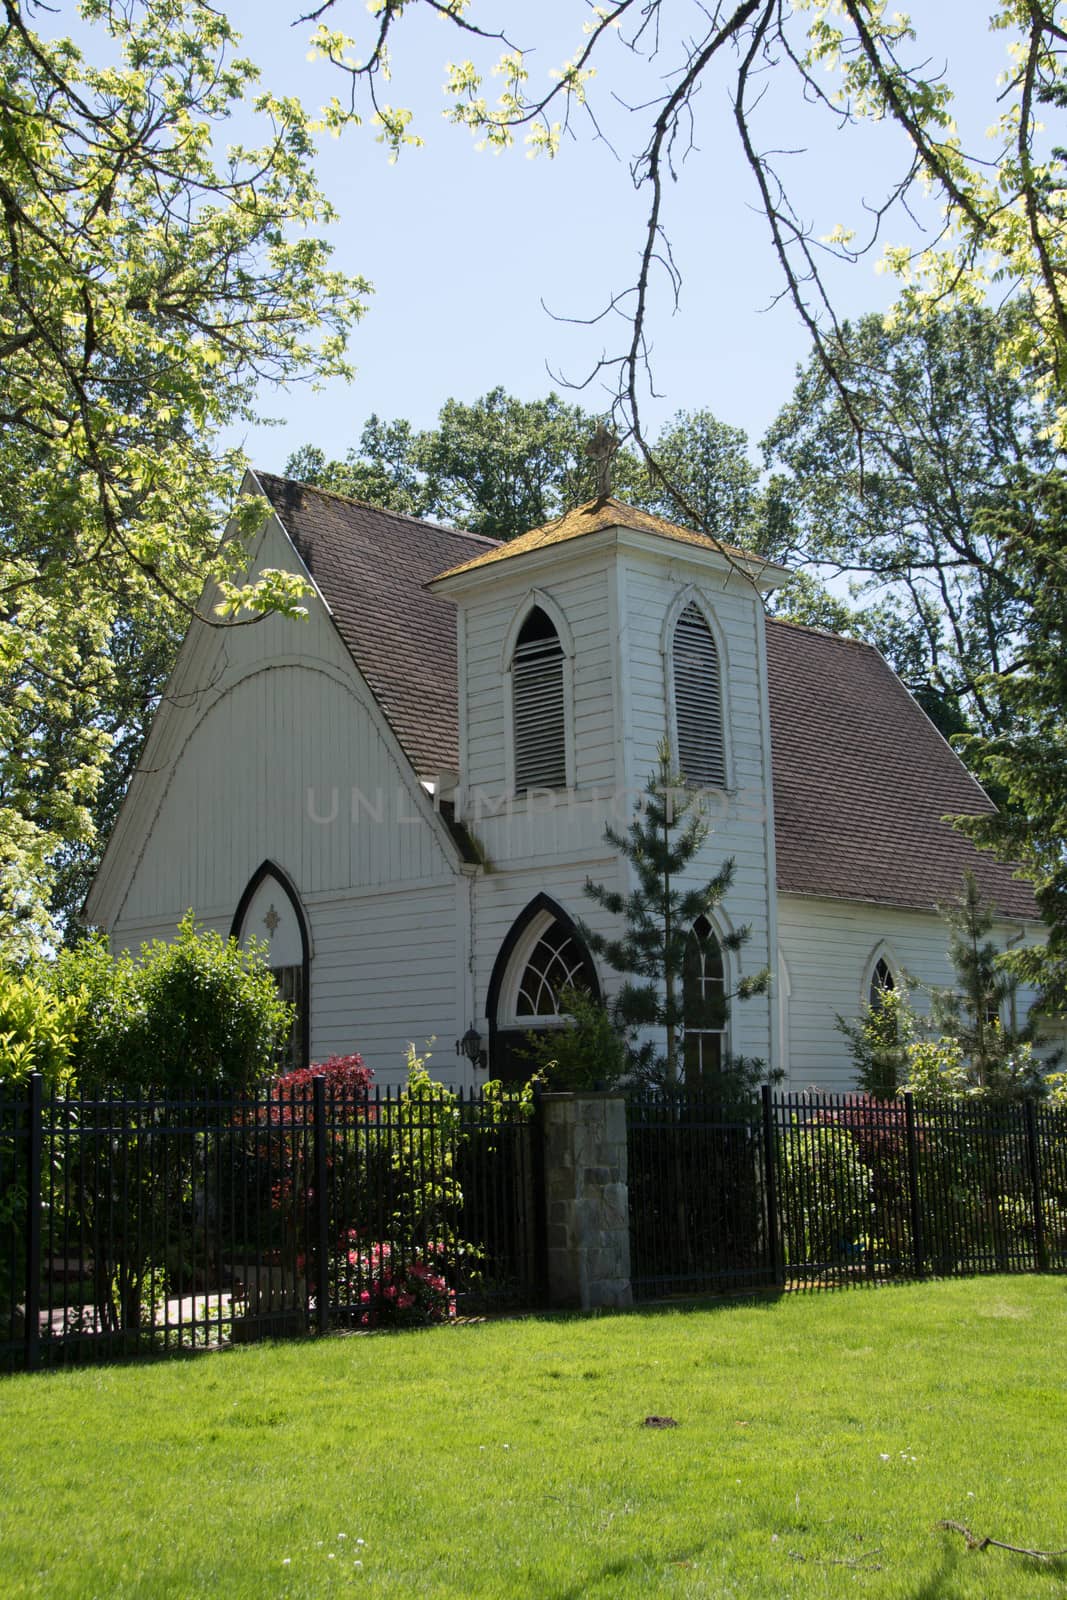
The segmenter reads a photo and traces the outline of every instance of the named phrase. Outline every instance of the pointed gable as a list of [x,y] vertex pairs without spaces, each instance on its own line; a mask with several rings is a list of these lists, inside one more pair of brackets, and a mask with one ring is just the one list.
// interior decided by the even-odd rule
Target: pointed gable
[[263,472],[253,474],[323,595],[344,641],[420,777],[429,777],[457,761],[457,666],[455,610],[451,603],[429,594],[423,586],[446,566],[473,559],[495,548],[495,541],[388,511]]

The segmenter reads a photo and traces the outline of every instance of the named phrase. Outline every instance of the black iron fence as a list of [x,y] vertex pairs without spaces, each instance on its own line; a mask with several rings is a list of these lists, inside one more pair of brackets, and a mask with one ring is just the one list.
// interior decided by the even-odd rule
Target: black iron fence
[[779,1189],[779,1270],[789,1282],[812,1285],[909,1276],[1023,1272],[1067,1267],[1067,1110],[975,1100],[922,1108],[908,1095],[884,1102],[861,1096],[783,1096],[773,1097],[771,1116]]
[[697,1089],[670,1091],[653,1090],[631,1095],[628,1100],[628,1176],[630,1215],[631,1284],[636,1299],[650,1299],[672,1294],[696,1294],[710,1288],[725,1290],[758,1287],[772,1280],[768,1247],[768,1177],[761,1126],[726,1120],[718,1104]]
[[[35,1078],[27,1095],[0,1101],[0,1367],[206,1348],[284,1333],[445,1321],[457,1313],[539,1305],[546,1295],[544,1138],[537,1110],[514,1096],[452,1094],[436,1086],[398,1093],[340,1088],[319,1077],[297,1087],[242,1099],[48,1098]],[[1067,1269],[1067,1110],[972,1101],[928,1109],[902,1098],[764,1094],[760,1114],[749,1122],[729,1119],[699,1090],[633,1094],[628,1101],[628,1173],[632,1286],[637,1299],[767,1286],[822,1287],[927,1275]]]
[[45,1097],[36,1078],[27,1097],[0,1102],[0,1364],[11,1366],[204,1348],[258,1337],[340,1326],[358,1328],[449,1320],[454,1314],[537,1302],[542,1292],[533,1119],[516,1098],[425,1092],[382,1093],[336,1089],[319,1077],[298,1088],[240,1099],[91,1100]]
[[884,1102],[864,1096],[777,1095],[765,1089],[760,1116],[749,1122],[724,1121],[699,1091],[681,1089],[630,1099],[629,1144],[632,1282],[638,1299],[756,1286],[822,1287],[930,1275],[1067,1270],[1067,1112],[1026,1104],[993,1104],[979,1100],[922,1108],[908,1095]]

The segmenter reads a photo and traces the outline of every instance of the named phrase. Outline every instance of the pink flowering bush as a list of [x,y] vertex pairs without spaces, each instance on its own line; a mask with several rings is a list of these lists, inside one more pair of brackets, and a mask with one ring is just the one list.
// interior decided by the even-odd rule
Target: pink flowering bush
[[342,1307],[350,1308],[362,1328],[409,1327],[449,1322],[456,1317],[456,1294],[444,1277],[445,1246],[432,1242],[402,1256],[389,1241],[366,1244],[353,1229],[347,1236],[347,1248],[341,1255],[334,1292]]

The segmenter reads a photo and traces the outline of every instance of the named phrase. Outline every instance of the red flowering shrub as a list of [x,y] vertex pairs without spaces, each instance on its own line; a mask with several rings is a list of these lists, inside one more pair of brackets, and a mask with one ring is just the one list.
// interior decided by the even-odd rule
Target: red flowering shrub
[[353,1309],[360,1327],[369,1328],[418,1326],[448,1322],[456,1317],[456,1295],[443,1276],[445,1251],[443,1245],[431,1243],[404,1257],[388,1242],[365,1244],[354,1229],[347,1234],[347,1249],[341,1252],[334,1292],[341,1305]]
[[365,1112],[374,1072],[357,1052],[346,1055],[333,1055],[323,1062],[290,1071],[277,1077],[271,1095],[279,1102],[279,1111],[286,1107],[293,1111],[310,1104],[313,1081],[318,1078],[324,1078],[328,1103],[335,1109],[339,1107]]

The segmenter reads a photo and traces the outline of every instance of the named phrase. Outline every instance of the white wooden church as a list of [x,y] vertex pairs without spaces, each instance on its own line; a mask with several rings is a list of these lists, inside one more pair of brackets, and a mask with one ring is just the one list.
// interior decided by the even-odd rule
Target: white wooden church
[[[716,923],[694,927],[686,981],[695,998],[732,990],[742,973],[771,968],[771,992],[732,1006],[721,1028],[688,1031],[686,1074],[727,1048],[781,1066],[791,1087],[851,1088],[851,1062],[833,1019],[859,1015],[874,987],[913,975],[930,984],[952,980],[937,903],[958,896],[968,866],[998,909],[1004,947],[1042,936],[1029,888],[953,830],[945,815],[990,810],[989,800],[877,652],[864,644],[766,618],[762,597],[784,578],[782,569],[603,496],[507,544],[394,514],[263,473],[247,475],[245,492],[263,496],[265,516],[250,569],[296,569],[311,581],[307,618],[190,631],[85,909],[119,949],[169,934],[190,907],[202,925],[267,941],[280,986],[300,1009],[291,1052],[300,1060],[359,1050],[383,1085],[402,1079],[407,1043],[435,1039],[431,1069],[457,1086],[524,1072],[515,1048],[529,1029],[561,1027],[559,991],[576,976],[607,998],[620,980],[585,948],[578,922],[610,932],[610,919],[582,893],[587,878],[626,891],[628,866],[604,840],[605,823],[626,827],[666,736],[689,782],[700,787],[712,830],[694,872],[704,881],[730,856],[737,871]],[[721,950],[721,936],[744,925],[751,934],[739,955]]]

